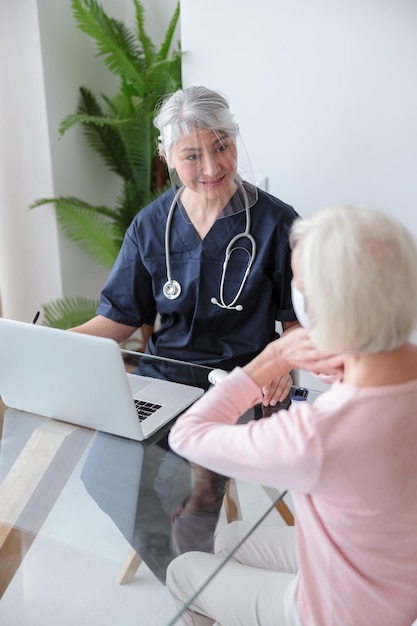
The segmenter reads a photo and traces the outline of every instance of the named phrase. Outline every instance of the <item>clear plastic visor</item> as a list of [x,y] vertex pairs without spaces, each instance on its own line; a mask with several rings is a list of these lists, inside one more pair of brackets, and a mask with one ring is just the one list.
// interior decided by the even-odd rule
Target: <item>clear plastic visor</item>
[[239,133],[233,134],[210,128],[198,129],[184,124],[177,138],[167,142],[169,147],[165,155],[172,184],[177,192],[177,206],[181,209],[181,213],[186,221],[193,221],[192,216],[198,213],[205,212],[210,220],[222,219],[247,210],[257,202],[257,191],[251,166],[245,147]]

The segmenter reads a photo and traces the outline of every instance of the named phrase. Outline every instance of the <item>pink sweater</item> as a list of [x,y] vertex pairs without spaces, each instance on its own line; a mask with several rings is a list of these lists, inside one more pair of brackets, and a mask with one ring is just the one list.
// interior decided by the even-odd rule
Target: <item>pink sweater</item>
[[212,389],[178,419],[170,434],[170,445],[180,455],[222,474],[292,491],[296,512],[296,526],[300,573],[297,601],[298,612],[304,626],[409,626],[417,616],[417,381],[388,387],[360,388],[337,382],[311,405],[303,402],[294,403],[288,412],[281,411],[268,418],[236,426],[237,418],[262,398],[259,389],[240,368],[236,368],[221,384]]

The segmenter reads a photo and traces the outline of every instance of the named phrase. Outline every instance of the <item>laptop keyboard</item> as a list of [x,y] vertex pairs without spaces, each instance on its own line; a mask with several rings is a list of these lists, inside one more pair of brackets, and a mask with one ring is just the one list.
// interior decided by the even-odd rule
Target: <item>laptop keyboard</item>
[[138,417],[140,422],[144,421],[148,417],[162,407],[162,405],[144,401],[135,399],[134,400]]

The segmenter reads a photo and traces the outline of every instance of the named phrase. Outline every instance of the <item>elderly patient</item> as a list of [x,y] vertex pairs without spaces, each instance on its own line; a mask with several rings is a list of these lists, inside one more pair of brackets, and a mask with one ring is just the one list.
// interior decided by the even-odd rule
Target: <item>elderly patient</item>
[[[292,491],[296,512],[296,528],[263,525],[249,537],[191,605],[181,620],[186,625],[261,626],[409,626],[417,616],[417,349],[409,340],[417,324],[417,246],[411,234],[398,221],[380,212],[353,207],[323,209],[308,219],[295,222],[292,229],[293,302],[300,322],[306,327],[286,333],[243,368],[237,368],[178,420],[170,435],[170,444],[176,452],[216,472]],[[318,373],[333,370],[343,354],[343,376],[312,404],[299,403],[259,421],[236,426],[237,417],[262,399],[262,389],[272,378],[295,367]],[[167,586],[176,603],[181,607],[248,530],[242,521],[226,526],[216,537],[215,554],[193,552],[179,556],[169,565]]]

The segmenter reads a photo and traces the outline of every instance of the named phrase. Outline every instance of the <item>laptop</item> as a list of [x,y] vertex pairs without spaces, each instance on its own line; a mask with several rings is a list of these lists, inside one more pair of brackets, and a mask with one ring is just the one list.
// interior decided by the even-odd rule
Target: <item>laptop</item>
[[0,318],[0,395],[5,405],[11,408],[86,427],[138,441],[146,440],[164,427],[204,393],[203,389],[190,385],[126,373],[119,345],[114,340],[65,331],[49,327]]

